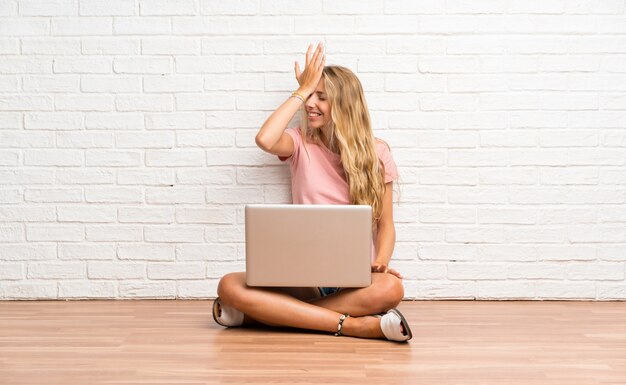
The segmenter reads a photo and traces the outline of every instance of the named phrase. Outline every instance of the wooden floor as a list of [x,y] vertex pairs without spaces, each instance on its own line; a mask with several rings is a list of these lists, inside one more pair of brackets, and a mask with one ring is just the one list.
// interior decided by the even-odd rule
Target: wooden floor
[[494,302],[446,301],[403,302],[400,307],[412,327],[414,338],[407,344],[333,336],[328,334],[281,329],[225,329],[215,324],[210,314],[210,301],[71,301],[0,302],[0,385],[59,384],[334,384],[499,384],[586,385],[626,384],[626,302]]

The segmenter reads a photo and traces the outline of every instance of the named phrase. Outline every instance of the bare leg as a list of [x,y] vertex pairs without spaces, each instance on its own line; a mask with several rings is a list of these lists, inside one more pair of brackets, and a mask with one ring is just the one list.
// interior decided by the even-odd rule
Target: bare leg
[[336,330],[337,321],[341,315],[337,312],[319,307],[300,300],[278,290],[269,288],[248,287],[245,283],[245,273],[232,273],[223,277],[218,287],[218,294],[224,304],[232,306],[254,319],[266,324],[327,331]]
[[[218,288],[218,293],[223,303],[235,307],[251,318],[265,324],[276,326],[284,326],[331,332],[336,332],[339,318],[344,313],[350,314],[346,310],[352,310],[357,312],[355,316],[375,313],[383,306],[388,304],[377,304],[375,312],[371,307],[367,310],[365,304],[372,304],[372,298],[367,298],[367,294],[373,294],[372,287],[382,287],[379,283],[363,289],[352,289],[335,295],[335,299],[331,301],[318,300],[315,304],[305,302],[285,293],[275,289],[250,287],[245,284],[245,273],[231,273],[223,277]],[[349,318],[344,321],[344,334],[362,337],[379,338],[383,336],[377,319],[373,317],[363,317],[361,318]],[[351,307],[346,305],[350,300],[354,300],[358,303]],[[373,278],[373,282],[383,282],[386,278]],[[324,304],[338,308],[337,310],[330,309],[323,306]],[[346,309],[338,309],[344,305]],[[399,303],[399,299],[393,300]]]
[[[317,287],[275,287],[270,290],[273,291],[286,294],[295,298],[301,301],[307,302],[311,302],[317,299],[321,298],[321,293]],[[272,326],[281,326],[265,322],[261,322],[253,318],[248,315],[244,314],[244,318],[243,323],[244,326],[265,325]]]
[[345,288],[334,294],[316,299],[310,302],[321,307],[352,316],[364,316],[384,312],[397,306],[402,299],[404,292],[401,280],[391,274],[381,273],[372,273],[372,285],[364,288]]

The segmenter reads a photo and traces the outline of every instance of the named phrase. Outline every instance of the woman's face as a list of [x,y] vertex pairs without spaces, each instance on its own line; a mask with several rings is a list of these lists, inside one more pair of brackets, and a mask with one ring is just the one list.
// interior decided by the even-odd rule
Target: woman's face
[[305,108],[307,113],[308,127],[318,129],[330,123],[331,121],[331,107],[325,89],[324,78],[322,78],[318,84],[314,92],[310,95],[305,104]]

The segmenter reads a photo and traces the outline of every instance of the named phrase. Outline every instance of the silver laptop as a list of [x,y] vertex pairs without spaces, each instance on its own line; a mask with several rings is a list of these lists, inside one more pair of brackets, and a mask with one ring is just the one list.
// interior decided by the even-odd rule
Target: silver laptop
[[365,287],[371,285],[371,262],[372,250],[371,207],[367,205],[309,205],[275,204],[245,205],[246,271],[246,284],[251,286],[294,287]]

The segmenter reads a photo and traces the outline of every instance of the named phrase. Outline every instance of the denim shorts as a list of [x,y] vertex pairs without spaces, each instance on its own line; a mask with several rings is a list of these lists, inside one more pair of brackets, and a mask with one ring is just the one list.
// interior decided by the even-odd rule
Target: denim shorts
[[319,287],[320,292],[323,297],[326,296],[336,293],[341,288],[333,287]]

